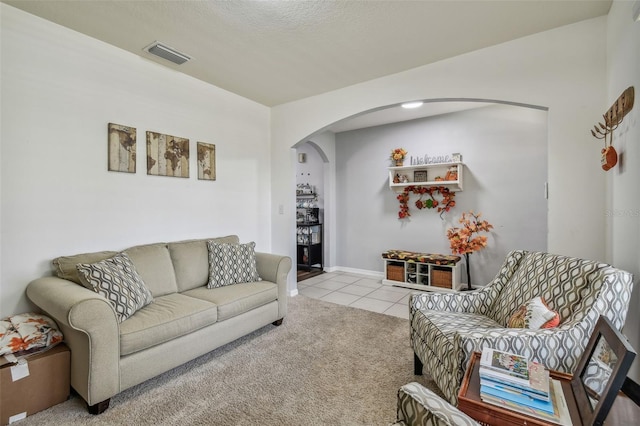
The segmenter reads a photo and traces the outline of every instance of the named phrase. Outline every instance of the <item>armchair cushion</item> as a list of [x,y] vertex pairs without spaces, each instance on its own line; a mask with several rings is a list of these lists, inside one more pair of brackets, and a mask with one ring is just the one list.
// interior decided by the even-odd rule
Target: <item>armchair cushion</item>
[[435,393],[416,382],[412,382],[401,387],[398,392],[397,419],[395,425],[420,426],[478,426],[477,422],[450,404]]

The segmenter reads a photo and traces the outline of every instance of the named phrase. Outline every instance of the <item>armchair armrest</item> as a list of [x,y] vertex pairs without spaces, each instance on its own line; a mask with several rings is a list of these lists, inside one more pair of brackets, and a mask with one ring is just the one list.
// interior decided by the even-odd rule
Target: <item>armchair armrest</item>
[[434,292],[418,293],[410,295],[409,305],[411,311],[424,309],[429,310],[435,310],[453,312],[486,314],[499,292],[491,286],[487,286],[479,290],[470,292],[456,292],[438,293]]
[[114,309],[105,298],[73,282],[55,277],[44,277],[32,281],[27,288],[27,296],[36,305],[57,322],[64,335],[64,339],[71,352],[71,386],[91,405],[105,401],[120,391],[119,361],[119,325]]
[[488,330],[459,332],[454,335],[454,351],[462,355],[461,369],[465,369],[474,351],[481,352],[484,347],[495,348],[523,355],[533,361],[540,362],[548,369],[569,373],[573,373],[588,341],[588,337],[591,333],[595,324],[589,325],[590,319],[586,318],[581,322],[568,322],[556,328],[533,330],[518,328],[497,328]]
[[262,279],[276,283],[278,287],[278,293],[279,315],[281,319],[285,317],[287,312],[287,277],[292,265],[292,261],[290,257],[275,254],[256,252],[256,265],[258,274]]
[[398,397],[397,418],[396,425],[410,425],[445,426],[478,426],[477,422],[450,404],[435,393],[416,382],[412,382],[401,387],[398,392]]

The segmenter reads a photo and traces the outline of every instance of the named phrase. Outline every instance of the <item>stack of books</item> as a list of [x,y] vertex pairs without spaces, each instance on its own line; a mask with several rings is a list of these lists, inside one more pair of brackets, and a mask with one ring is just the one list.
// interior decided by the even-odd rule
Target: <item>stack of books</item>
[[487,348],[482,351],[479,370],[480,378],[480,394],[482,401],[551,422],[559,424],[571,424],[560,383],[555,380],[550,380],[549,373],[541,364],[532,362],[523,356],[493,349]]

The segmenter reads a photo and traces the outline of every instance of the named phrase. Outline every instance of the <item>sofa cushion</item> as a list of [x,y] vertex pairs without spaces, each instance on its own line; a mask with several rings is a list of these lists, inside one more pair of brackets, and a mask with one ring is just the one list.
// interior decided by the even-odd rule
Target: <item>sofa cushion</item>
[[154,303],[145,307],[120,324],[120,350],[121,356],[127,355],[179,337],[215,323],[217,319],[217,308],[214,304],[207,301],[186,296],[176,293],[155,298]]
[[169,243],[168,247],[175,271],[178,291],[181,292],[206,285],[209,278],[209,263],[207,241],[213,241],[223,243],[239,244],[239,240],[238,236],[234,235],[224,237],[182,241]]
[[181,294],[214,303],[218,308],[218,321],[222,321],[241,314],[274,301],[278,299],[277,285],[268,281],[259,281],[261,282],[243,283],[211,289],[206,287],[202,287],[184,292]]
[[177,292],[177,287],[175,273],[166,243],[155,243],[157,244],[142,245],[129,248],[124,251],[131,259],[136,269],[146,284],[153,295],[155,297]]
[[[76,265],[80,263],[91,264],[110,258],[119,253],[115,251],[104,251],[100,252],[79,254],[70,256],[63,256],[53,259],[52,265],[57,277],[72,281],[78,284],[84,285],[80,279],[80,277]],[[87,288],[93,290],[91,286]]]
[[208,288],[215,288],[233,284],[259,281],[260,278],[257,272],[255,253],[255,242],[251,242],[246,244],[236,244],[220,243],[213,241],[208,241],[209,260],[209,275]]
[[124,321],[140,309],[152,302],[153,297],[134,267],[126,253],[119,253],[112,257],[92,264],[85,264],[81,263],[76,265],[82,283],[107,299],[116,311],[119,322]]

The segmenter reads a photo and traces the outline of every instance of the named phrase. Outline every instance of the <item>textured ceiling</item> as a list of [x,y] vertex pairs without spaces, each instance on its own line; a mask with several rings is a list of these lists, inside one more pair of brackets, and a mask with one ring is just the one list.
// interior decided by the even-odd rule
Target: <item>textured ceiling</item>
[[[482,1],[206,1],[166,0],[144,1],[2,0],[3,2],[154,61],[268,106],[274,106],[420,66],[460,54],[608,13],[612,0],[527,1],[522,0]],[[195,59],[179,66],[144,52],[144,48],[157,39]]]

